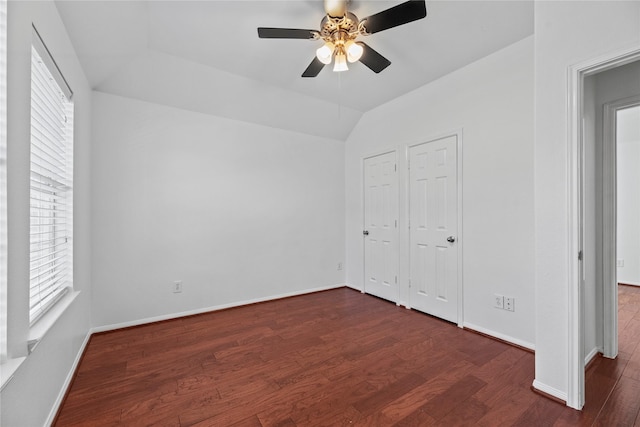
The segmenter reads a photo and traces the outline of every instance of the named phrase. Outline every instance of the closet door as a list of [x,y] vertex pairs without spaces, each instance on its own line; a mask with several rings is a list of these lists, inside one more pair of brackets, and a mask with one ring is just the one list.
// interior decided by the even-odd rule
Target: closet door
[[410,190],[410,223],[409,227],[410,257],[411,307],[452,322],[458,322],[458,277],[457,222],[458,218],[457,193],[457,136],[452,136],[410,147],[409,160]]
[[364,226],[363,230],[364,246],[364,274],[365,278],[364,287],[365,292],[398,303],[398,235],[397,231],[398,193],[396,158],[396,152],[392,152],[364,159]]

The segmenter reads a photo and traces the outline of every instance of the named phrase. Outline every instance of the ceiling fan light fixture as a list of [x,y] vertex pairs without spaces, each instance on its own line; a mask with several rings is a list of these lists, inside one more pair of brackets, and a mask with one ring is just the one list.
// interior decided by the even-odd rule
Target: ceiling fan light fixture
[[344,50],[340,49],[335,55],[335,58],[333,71],[336,72],[348,71],[347,61],[347,59]]
[[363,54],[364,50],[363,46],[353,40],[349,40],[345,45],[346,53],[348,62],[353,63],[359,61]]
[[325,44],[316,50],[316,55],[300,77],[316,77],[325,66],[334,62],[333,72],[348,71],[348,64],[359,61],[375,73],[379,73],[391,65],[390,61],[363,42],[357,41],[360,36],[366,36],[422,19],[427,17],[426,0],[406,0],[402,3],[361,19],[347,10],[352,0],[324,0],[324,6],[326,14],[321,21],[319,30],[287,28],[258,27],[258,37],[266,39],[304,39],[316,41],[322,40]]
[[332,43],[327,42],[322,46],[316,50],[316,56],[319,61],[326,65],[331,64],[332,57],[335,47]]

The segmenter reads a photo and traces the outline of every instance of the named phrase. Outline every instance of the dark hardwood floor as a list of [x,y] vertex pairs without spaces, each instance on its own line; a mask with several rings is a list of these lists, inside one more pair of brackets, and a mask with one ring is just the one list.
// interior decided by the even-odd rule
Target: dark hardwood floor
[[162,426],[379,426],[474,425],[489,426],[508,425],[531,426],[573,425],[640,426],[640,288],[620,286],[620,356],[617,360],[597,359],[587,372],[587,404],[581,413],[531,391],[534,374],[534,354],[462,329],[449,323],[346,288],[231,309],[100,334],[92,336],[55,424],[59,426],[157,425]]
[[619,333],[619,353],[617,358],[613,360],[600,357],[590,366],[585,375],[586,387],[586,404],[582,411],[566,411],[559,418],[555,425],[634,426],[640,426],[640,287],[624,285],[618,285],[619,301],[618,305]]

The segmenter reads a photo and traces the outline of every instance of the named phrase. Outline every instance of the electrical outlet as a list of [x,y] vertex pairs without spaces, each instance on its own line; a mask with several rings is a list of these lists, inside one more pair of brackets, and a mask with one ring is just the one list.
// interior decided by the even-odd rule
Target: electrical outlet
[[618,259],[616,265],[617,263],[617,267],[624,267],[624,259]]
[[501,295],[495,294],[494,297],[494,307],[496,308],[503,309],[504,307],[504,297]]
[[508,311],[515,311],[515,298],[511,297],[505,297],[504,300],[504,309]]
[[182,291],[182,281],[174,281],[173,286],[173,293],[181,293]]
[[343,270],[343,264],[344,263],[340,262],[337,265],[337,270],[339,271]]

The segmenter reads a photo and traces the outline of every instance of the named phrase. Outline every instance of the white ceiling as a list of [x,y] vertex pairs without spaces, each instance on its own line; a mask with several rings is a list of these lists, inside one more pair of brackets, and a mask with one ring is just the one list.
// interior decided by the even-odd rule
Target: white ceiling
[[[428,18],[366,37],[366,42],[392,62],[391,66],[378,75],[359,63],[351,64],[348,72],[333,73],[328,66],[315,78],[302,79],[300,75],[312,60],[320,41],[258,39],[256,28],[260,26],[317,29],[324,13],[322,0],[187,1],[73,1],[57,0],[56,4],[91,86],[97,90],[214,115],[343,140],[347,137],[363,113],[528,36],[533,34],[533,1],[427,1]],[[350,10],[361,18],[401,3],[401,1],[374,1],[352,0]]]

